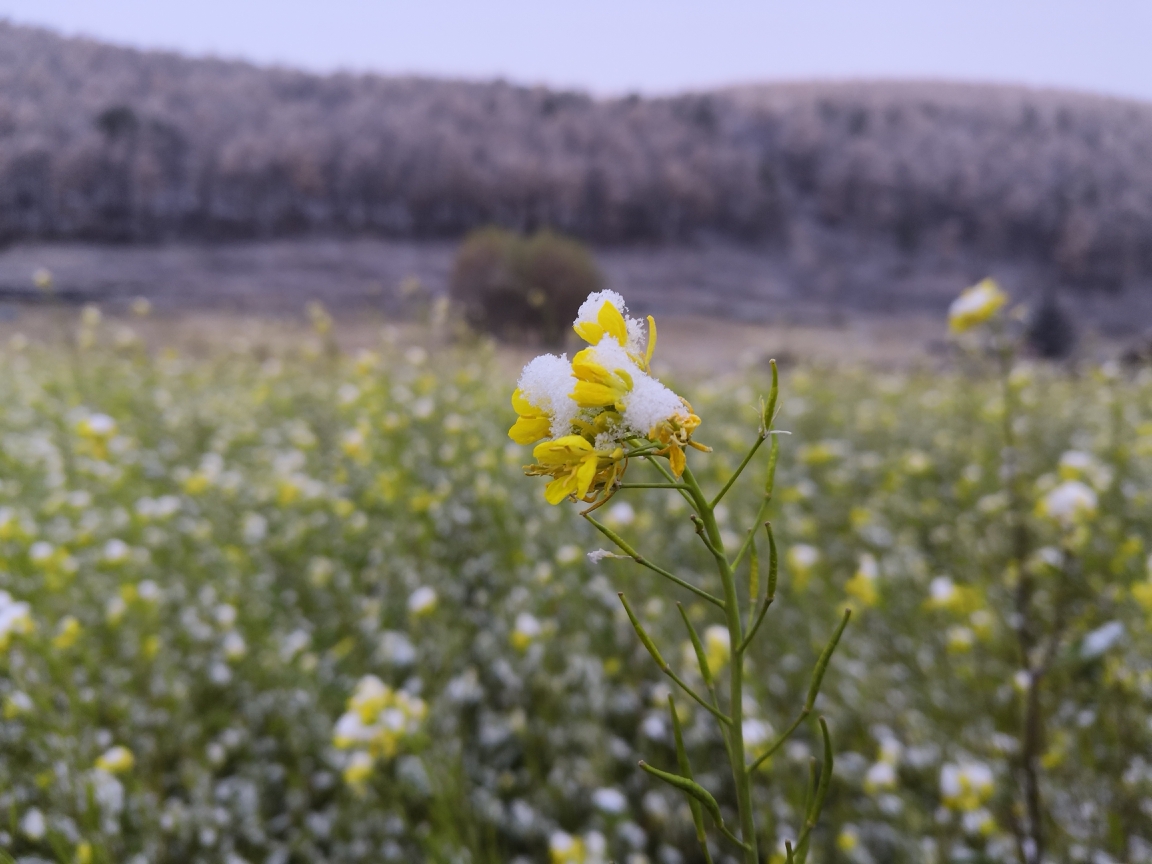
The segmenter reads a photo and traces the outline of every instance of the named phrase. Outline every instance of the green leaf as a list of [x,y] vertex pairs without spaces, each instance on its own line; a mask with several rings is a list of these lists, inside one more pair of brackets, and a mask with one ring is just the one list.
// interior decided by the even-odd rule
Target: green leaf
[[710,814],[718,827],[724,829],[724,824],[719,806],[714,797],[700,785],[690,779],[654,768],[642,760],[638,764],[643,770],[674,787],[684,792],[700,803]]
[[624,594],[620,591],[618,595],[633,626],[642,643],[653,658],[661,670],[667,672],[669,668],[667,663],[663,659],[653,641],[648,635],[634,613]]
[[823,678],[833,653],[851,616],[851,609],[846,609],[839,625],[820,657],[814,670],[804,708],[809,712],[813,709]]
[[688,631],[696,656],[701,674],[706,686],[710,689],[713,685],[713,679],[709,665],[706,658],[706,653],[698,636],[682,604],[678,602],[677,607]]
[[[690,780],[693,776],[683,740],[681,724],[675,706],[673,697],[669,694],[668,703],[673,727],[678,766],[682,775]],[[696,830],[697,838],[707,859],[711,860],[708,848],[705,827],[700,803],[694,797],[690,797],[688,802]]]

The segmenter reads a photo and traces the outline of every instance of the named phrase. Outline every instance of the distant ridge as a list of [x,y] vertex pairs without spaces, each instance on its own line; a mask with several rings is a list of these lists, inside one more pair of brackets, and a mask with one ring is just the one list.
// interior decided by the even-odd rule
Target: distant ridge
[[[1152,277],[1152,104],[1073,93],[984,85],[873,82],[744,86],[672,97],[595,99],[585,94],[508,84],[344,74],[324,75],[116,47],[0,22],[0,241],[81,239],[114,242],[149,242],[168,239],[227,240],[298,235],[446,238],[491,221],[522,229],[549,225],[603,244],[734,242],[779,257],[797,281],[873,283],[899,271],[901,261],[938,263],[978,275],[994,261],[1018,262],[1057,285],[1116,290]],[[829,270],[829,261],[848,262],[849,278]]]

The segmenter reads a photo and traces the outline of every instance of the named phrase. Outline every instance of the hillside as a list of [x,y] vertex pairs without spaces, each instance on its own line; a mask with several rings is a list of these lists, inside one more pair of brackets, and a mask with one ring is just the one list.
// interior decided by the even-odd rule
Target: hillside
[[767,256],[785,281],[816,297],[866,299],[915,274],[944,273],[963,279],[999,267],[1019,272],[1030,291],[1042,284],[1113,290],[1142,285],[1152,276],[1152,104],[1010,87],[879,83],[767,85],[663,98],[604,99],[501,82],[479,83],[342,74],[322,76],[240,63],[130,50],[0,22],[0,238],[5,242],[271,239],[302,234],[416,239],[450,238],[487,221],[525,228],[548,224],[603,245],[733,245]]

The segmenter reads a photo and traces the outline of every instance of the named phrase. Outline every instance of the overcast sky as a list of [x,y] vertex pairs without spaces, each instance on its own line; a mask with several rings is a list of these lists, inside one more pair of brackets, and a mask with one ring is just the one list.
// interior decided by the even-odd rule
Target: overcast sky
[[0,0],[0,17],[137,46],[166,48],[323,70],[344,69],[470,77],[504,77],[519,82],[583,88],[606,94],[636,91],[655,93],[758,80],[822,78],[936,78],[1010,82],[1071,88],[1152,99],[1152,0],[656,0],[269,0]]

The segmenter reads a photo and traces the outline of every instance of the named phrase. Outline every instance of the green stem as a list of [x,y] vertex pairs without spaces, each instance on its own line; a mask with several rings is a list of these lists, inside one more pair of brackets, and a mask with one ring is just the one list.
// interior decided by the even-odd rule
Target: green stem
[[709,506],[714,509],[734,484],[770,433],[767,431],[762,431],[757,438],[740,464],[719,492],[712,500]]
[[723,587],[725,617],[733,652],[730,663],[729,716],[732,722],[728,725],[729,755],[736,793],[745,864],[758,864],[757,839],[752,808],[750,775],[745,764],[745,751],[742,726],[743,716],[743,658],[734,651],[743,641],[743,631],[734,574],[725,554],[724,545],[712,506],[705,496],[690,469],[685,467],[683,482],[687,486],[717,564],[718,571]]
[[645,558],[613,531],[590,515],[584,513],[584,518],[592,524],[603,534],[616,545],[629,557],[637,563],[663,576],[671,581],[722,609],[724,608],[724,601],[654,564]]
[[690,491],[684,484],[680,483],[677,479],[665,465],[660,462],[661,457],[657,457],[651,454],[644,454],[643,458],[647,460],[667,479],[670,484],[675,484],[677,489],[688,504],[695,507],[696,503]]

